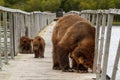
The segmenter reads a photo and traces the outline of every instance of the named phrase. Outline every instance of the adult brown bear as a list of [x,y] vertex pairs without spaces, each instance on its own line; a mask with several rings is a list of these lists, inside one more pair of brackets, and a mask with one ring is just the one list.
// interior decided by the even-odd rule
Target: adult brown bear
[[27,36],[22,36],[20,39],[19,52],[22,53],[31,53],[32,51],[31,41],[33,41]]
[[35,55],[35,58],[40,58],[38,57],[44,58],[44,54],[45,46],[45,42],[43,38],[39,36],[36,36],[33,40],[32,45],[33,43],[33,51]]
[[[88,22],[87,21],[87,20],[77,15],[76,15],[70,14],[72,15],[67,15],[59,19],[53,31],[52,39],[53,47],[53,69],[62,69],[62,71],[71,71],[70,67],[69,66],[69,57],[67,56],[72,55],[68,53],[76,54],[77,53],[72,53],[74,50],[75,49],[79,46],[77,45],[80,45],[83,39],[85,39],[88,35],[92,35],[92,36],[96,35],[94,34],[95,30],[94,32],[94,27],[92,27],[92,25]],[[76,60],[80,59],[78,58],[77,59],[74,57],[78,57],[76,55],[70,57],[73,57],[73,62],[72,66],[73,68],[77,66],[77,64],[79,64],[78,62],[76,65]],[[85,64],[81,63],[79,63],[83,65]],[[94,39],[92,39],[93,41],[94,43]],[[91,54],[93,54],[92,52]]]

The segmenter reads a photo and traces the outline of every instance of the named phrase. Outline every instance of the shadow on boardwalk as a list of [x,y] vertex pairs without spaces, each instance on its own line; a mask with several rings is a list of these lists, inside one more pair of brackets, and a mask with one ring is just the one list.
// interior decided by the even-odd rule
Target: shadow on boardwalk
[[64,72],[57,70],[52,70],[52,49],[51,36],[53,28],[53,27],[55,24],[55,22],[53,22],[43,30],[39,35],[40,35],[44,38],[46,43],[45,54],[45,58],[41,58],[37,59],[33,58],[35,56],[32,54],[17,54],[19,55],[15,57],[15,60],[10,60],[9,64],[3,66],[3,70],[1,71],[0,72],[0,80],[93,80],[91,79],[95,77],[95,75],[90,73],[83,74],[85,73],[78,73],[68,72]]

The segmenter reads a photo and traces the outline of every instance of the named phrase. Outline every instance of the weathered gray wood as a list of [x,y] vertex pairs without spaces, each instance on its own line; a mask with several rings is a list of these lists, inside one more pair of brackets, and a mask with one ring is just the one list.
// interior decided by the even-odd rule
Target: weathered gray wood
[[92,14],[92,21],[91,21],[94,26],[95,24],[95,14]]
[[7,12],[3,11],[3,21],[4,33],[4,53],[5,61],[6,65],[8,62],[8,57],[7,48],[8,50],[7,45]]
[[1,26],[2,28],[1,23],[1,18],[2,16],[0,12],[0,69],[2,69],[2,61],[1,56],[2,52],[1,47]]
[[[29,28],[28,21],[28,17],[29,16],[25,15],[25,26],[23,26],[24,31],[24,35],[27,28],[28,30]],[[29,36],[29,35],[27,31],[27,36]]]
[[98,53],[100,53],[97,55],[99,55],[98,59],[98,63],[97,66],[98,64],[97,68],[97,72],[96,70],[97,75],[96,80],[99,80],[101,75],[101,66],[102,62],[101,64],[102,60],[103,52],[104,45],[103,47],[104,43],[104,36],[105,38],[104,34],[105,36],[105,32],[106,18],[106,14],[103,14],[102,19],[102,25],[101,29],[102,27],[101,31],[100,44],[100,49]]
[[41,14],[40,12],[39,17],[39,21],[40,19],[39,23],[40,29],[41,31],[42,24],[41,17],[42,19]]
[[100,25],[100,16],[99,18],[100,14],[97,14],[96,27],[96,32],[95,45],[95,54],[94,59],[93,72],[96,72],[97,65],[98,57],[98,48],[99,44],[98,46],[99,41],[99,37]]
[[36,22],[37,18],[37,14],[36,16],[37,13],[35,13],[34,16],[34,24],[35,32],[34,30],[35,34],[36,36],[37,34],[37,30],[38,32],[37,27],[37,20]]
[[17,45],[16,43],[17,47],[17,53],[19,53],[19,48],[20,42],[21,32],[21,28],[22,20],[21,22],[22,19],[21,14],[23,13],[17,13],[17,26],[16,31],[17,37],[16,35],[17,39]]
[[32,39],[34,36],[34,28],[33,17],[33,13],[31,13],[30,20],[31,31],[30,32]]
[[26,18],[27,22],[28,34],[29,38],[31,36],[30,31],[31,31],[30,20],[30,16],[28,14]]
[[91,22],[91,16],[90,18],[91,14],[88,14],[88,21]]
[[119,42],[117,52],[115,59],[114,66],[113,68],[111,80],[116,80],[116,73],[118,68],[118,64],[120,56],[120,39]]
[[113,18],[114,15],[110,14],[108,14],[108,22],[107,31],[105,45],[104,55],[103,62],[103,66],[102,73],[101,80],[106,80],[106,75],[108,62],[109,50],[110,45],[111,31],[112,26]]
[[39,29],[39,16],[37,12],[35,21],[36,23],[36,34],[38,34],[40,30]]
[[13,15],[10,11],[9,16],[9,21],[10,25],[9,23],[10,31],[10,47],[11,45],[10,50],[11,58],[14,59],[14,53],[15,55],[14,50],[14,41],[13,43],[14,39],[14,35],[13,31],[14,33],[13,26]]
[[24,21],[25,17],[24,19],[24,14],[20,14],[21,18],[20,23],[21,21],[21,27],[20,25],[21,31],[21,36],[25,36],[25,19]]
[[15,55],[17,55],[18,47],[17,48],[18,40],[18,36],[17,38],[18,34],[17,27],[18,29],[17,25],[18,26],[17,22],[18,24],[17,13],[15,13],[13,14],[14,18],[14,38],[15,50]]

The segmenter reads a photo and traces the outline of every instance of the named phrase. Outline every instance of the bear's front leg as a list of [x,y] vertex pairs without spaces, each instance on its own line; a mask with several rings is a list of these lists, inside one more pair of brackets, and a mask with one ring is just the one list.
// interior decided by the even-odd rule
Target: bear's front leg
[[70,70],[69,63],[69,59],[68,54],[69,56],[69,51],[63,48],[59,47],[57,47],[57,50],[56,54],[57,52],[57,57],[60,65],[60,69],[61,68],[63,72],[73,72],[71,68]]
[[35,54],[34,58],[39,58],[39,54],[38,51],[35,51],[34,54]]
[[61,70],[58,59],[56,51],[56,49],[53,45],[53,51],[52,55],[53,63],[53,69],[56,70]]

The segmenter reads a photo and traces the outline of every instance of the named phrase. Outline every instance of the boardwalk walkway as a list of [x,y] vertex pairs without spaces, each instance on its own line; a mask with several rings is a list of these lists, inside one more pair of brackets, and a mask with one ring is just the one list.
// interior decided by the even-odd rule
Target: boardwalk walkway
[[42,58],[36,59],[32,57],[35,55],[31,54],[18,54],[18,56],[16,56],[14,60],[10,60],[8,65],[4,65],[2,71],[0,71],[0,80],[93,80],[91,79],[95,77],[95,75],[94,74],[88,73],[84,74],[86,73],[78,73],[68,72],[64,72],[57,70],[52,70],[52,52],[51,35],[53,27],[55,24],[55,22],[52,22],[48,27],[39,34],[40,35],[44,38],[46,43],[45,54],[45,58],[41,59]]

